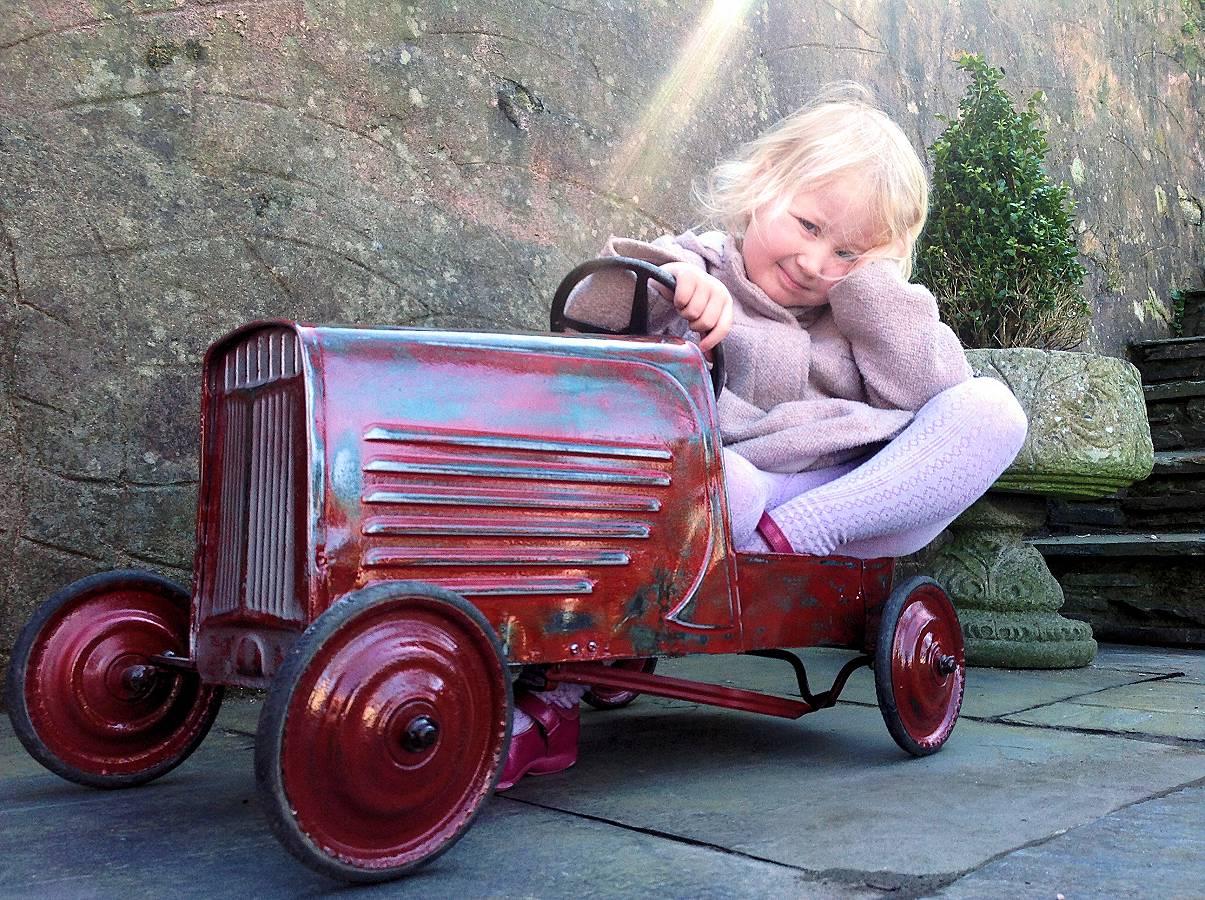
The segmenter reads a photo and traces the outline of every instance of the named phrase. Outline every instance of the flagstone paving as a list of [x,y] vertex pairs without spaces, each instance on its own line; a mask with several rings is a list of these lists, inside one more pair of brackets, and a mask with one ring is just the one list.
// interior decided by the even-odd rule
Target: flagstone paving
[[[1057,672],[970,670],[962,721],[941,753],[913,760],[894,746],[875,704],[873,674],[860,669],[837,706],[792,722],[647,697],[618,712],[584,711],[580,761],[570,772],[526,781],[488,802],[466,837],[420,873],[394,884],[344,889],[298,865],[272,838],[256,800],[252,753],[260,699],[249,695],[229,696],[214,730],[192,759],[154,784],[128,791],[98,792],[63,782],[29,758],[0,718],[0,894],[8,898],[313,897],[331,892],[436,898],[729,897],[913,898],[1196,896],[1205,880],[1205,716],[1205,653],[1105,646],[1091,668]],[[661,672],[791,695],[795,676],[783,662],[745,657],[699,657],[662,663]],[[804,650],[814,691],[826,688],[849,652]]]

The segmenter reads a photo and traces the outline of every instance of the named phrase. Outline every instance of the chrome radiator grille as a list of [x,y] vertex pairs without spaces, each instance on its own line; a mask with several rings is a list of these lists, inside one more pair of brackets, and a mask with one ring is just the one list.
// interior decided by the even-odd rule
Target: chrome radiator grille
[[297,580],[297,510],[300,467],[296,461],[304,396],[300,384],[300,353],[295,334],[283,329],[268,329],[254,333],[230,349],[221,363],[215,434],[220,453],[215,474],[218,506],[211,546],[216,554],[209,608],[211,616],[245,610],[292,621],[302,619]]

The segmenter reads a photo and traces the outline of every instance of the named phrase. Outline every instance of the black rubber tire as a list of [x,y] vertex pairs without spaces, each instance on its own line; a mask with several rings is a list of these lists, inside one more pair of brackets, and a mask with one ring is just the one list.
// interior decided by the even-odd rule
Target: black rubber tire
[[[219,712],[224,691],[221,686],[209,686],[201,695],[208,705],[188,742],[171,757],[137,772],[113,774],[84,770],[63,760],[48,744],[39,731],[27,702],[26,684],[32,655],[38,647],[44,631],[65,607],[84,603],[91,597],[131,585],[153,589],[187,612],[192,604],[190,594],[177,584],[156,574],[140,570],[128,569],[98,573],[78,580],[57,591],[41,605],[19,634],[13,649],[5,686],[5,701],[15,733],[30,755],[50,771],[69,781],[98,789],[119,789],[138,786],[157,779],[185,761],[205,738]],[[195,673],[180,672],[180,677],[200,681]]]
[[345,595],[312,623],[294,644],[272,682],[259,718],[255,748],[255,769],[259,799],[273,833],[292,856],[311,869],[334,880],[358,883],[378,883],[402,877],[425,865],[447,851],[464,835],[480,811],[480,805],[467,817],[454,836],[433,853],[411,864],[370,869],[346,863],[328,853],[302,829],[285,789],[282,774],[282,754],[294,690],[314,657],[330,638],[361,615],[402,595],[422,595],[444,601],[474,621],[490,638],[499,661],[505,693],[506,724],[499,762],[492,774],[486,798],[492,794],[508,752],[513,721],[513,696],[502,644],[488,621],[475,606],[454,592],[427,583],[411,581],[377,583]]

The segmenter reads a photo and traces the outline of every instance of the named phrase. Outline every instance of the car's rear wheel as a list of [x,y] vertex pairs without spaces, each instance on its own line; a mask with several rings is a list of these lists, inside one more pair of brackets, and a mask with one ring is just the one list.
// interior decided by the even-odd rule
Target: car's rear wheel
[[918,577],[895,587],[884,606],[875,658],[875,681],[880,710],[891,735],[902,749],[915,756],[929,755],[940,749],[948,739],[957,721],[965,685],[965,660],[963,634],[954,606],[942,588],[930,578]]
[[[613,710],[627,706],[639,697],[639,692],[633,690],[613,689],[592,687],[584,694],[583,699],[594,708],[601,710]],[[657,666],[657,657],[618,660],[608,664],[612,667],[652,674]]]

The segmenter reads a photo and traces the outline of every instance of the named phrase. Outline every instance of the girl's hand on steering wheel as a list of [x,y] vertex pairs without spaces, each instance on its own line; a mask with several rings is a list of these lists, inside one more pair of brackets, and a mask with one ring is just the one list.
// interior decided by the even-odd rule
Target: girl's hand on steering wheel
[[700,349],[706,353],[721,342],[730,330],[733,320],[733,300],[727,288],[717,279],[696,266],[682,262],[671,262],[661,267],[674,276],[677,285],[672,299],[677,312],[688,322],[690,329],[701,336]]

